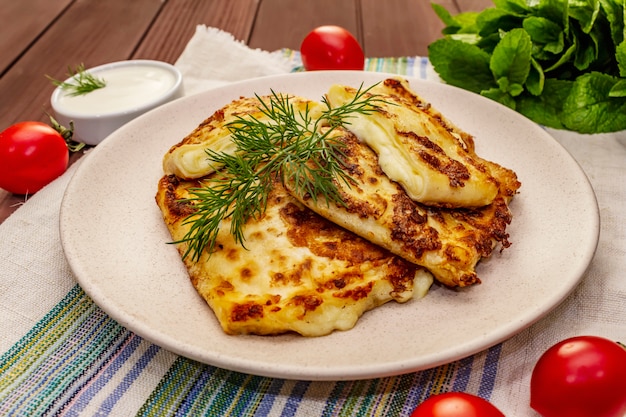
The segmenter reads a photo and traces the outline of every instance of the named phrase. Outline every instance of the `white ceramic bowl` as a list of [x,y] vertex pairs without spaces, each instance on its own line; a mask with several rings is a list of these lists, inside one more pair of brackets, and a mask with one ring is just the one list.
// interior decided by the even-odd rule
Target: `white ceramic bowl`
[[[70,120],[74,126],[74,140],[91,145],[97,145],[114,131],[131,120],[150,110],[177,98],[183,96],[182,74],[174,66],[164,62],[151,60],[130,60],[111,63],[87,69],[90,74],[105,81],[106,86],[78,96],[71,96],[67,91],[57,86],[51,97],[51,104],[57,121],[62,125],[69,128]],[[73,78],[68,78],[65,82],[73,82]]]

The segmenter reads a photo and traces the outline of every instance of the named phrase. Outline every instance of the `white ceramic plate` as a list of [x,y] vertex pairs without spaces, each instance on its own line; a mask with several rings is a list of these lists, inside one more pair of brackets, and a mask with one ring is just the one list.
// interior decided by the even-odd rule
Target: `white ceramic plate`
[[398,305],[392,302],[365,314],[352,330],[312,339],[293,335],[272,337],[224,335],[210,309],[192,288],[176,249],[166,243],[171,240],[154,200],[163,154],[217,109],[238,97],[269,93],[271,89],[319,99],[333,82],[366,87],[385,78],[385,74],[361,72],[300,73],[250,80],[175,101],[142,116],[118,130],[86,156],[69,185],[61,209],[61,237],[66,256],[82,288],[107,313],[130,330],[171,351],[210,365],[264,376],[311,380],[341,380],[380,377],[420,370],[457,360],[499,343],[533,323],[557,306],[579,282],[594,254],[599,234],[599,215],[596,200],[588,180],[572,157],[540,127],[497,103],[450,86],[411,79],[412,87],[457,125],[476,136],[477,154],[514,169],[523,184],[511,207],[515,217],[509,229],[512,246],[479,265],[478,271],[483,283],[457,292],[435,286],[425,298]]

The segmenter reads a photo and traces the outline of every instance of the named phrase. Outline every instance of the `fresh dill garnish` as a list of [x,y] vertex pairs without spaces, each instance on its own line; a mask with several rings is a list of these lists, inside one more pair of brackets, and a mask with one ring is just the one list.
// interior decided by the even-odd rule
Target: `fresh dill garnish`
[[205,248],[213,254],[222,219],[231,219],[230,231],[236,242],[245,247],[244,226],[249,219],[263,216],[273,181],[277,180],[288,184],[299,195],[319,196],[327,203],[344,204],[334,179],[347,183],[351,181],[342,162],[345,145],[333,138],[333,131],[338,127],[349,124],[348,120],[354,113],[369,114],[376,110],[376,104],[383,101],[377,95],[367,93],[374,85],[364,90],[361,86],[352,100],[344,105],[333,108],[324,96],[322,100],[324,107],[319,118],[313,115],[308,104],[304,110],[296,109],[289,96],[272,92],[267,101],[257,95],[260,112],[270,120],[261,120],[252,116],[239,117],[227,125],[236,148],[234,154],[206,149],[207,157],[220,171],[204,186],[190,189],[191,196],[183,201],[193,204],[194,212],[183,221],[191,227],[183,238],[175,243],[188,243],[183,259],[190,255],[197,262]]
[[69,81],[63,81],[57,80],[49,76],[46,77],[51,80],[54,85],[67,92],[68,95],[75,96],[83,95],[106,86],[105,80],[97,77],[85,70],[84,64],[80,64],[73,72],[68,66],[68,76],[72,79]]

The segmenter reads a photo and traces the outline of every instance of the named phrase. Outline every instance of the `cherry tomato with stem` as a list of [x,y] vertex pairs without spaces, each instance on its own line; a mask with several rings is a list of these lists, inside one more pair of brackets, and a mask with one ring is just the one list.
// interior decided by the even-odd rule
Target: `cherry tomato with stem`
[[474,395],[462,392],[447,392],[449,393],[438,394],[430,397],[415,408],[410,417],[505,417],[503,413],[485,399]]
[[0,132],[0,188],[16,194],[33,194],[66,171],[69,159],[69,151],[64,137],[52,127],[44,123],[33,121],[26,121],[17,123]]
[[354,36],[346,29],[339,26],[329,25],[317,27],[306,36],[302,42],[300,50],[303,64],[306,70],[310,71],[321,70],[363,70],[365,61],[363,49]]
[[530,386],[530,406],[544,417],[623,417],[626,412],[626,349],[619,344],[605,338],[594,336],[577,336],[562,341],[549,348],[539,359],[532,372]]

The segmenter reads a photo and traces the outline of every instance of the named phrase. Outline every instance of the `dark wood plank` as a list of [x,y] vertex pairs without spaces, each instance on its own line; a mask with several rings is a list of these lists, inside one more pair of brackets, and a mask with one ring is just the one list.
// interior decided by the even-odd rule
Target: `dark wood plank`
[[358,17],[357,0],[262,0],[259,7],[253,30],[248,41],[249,46],[271,51],[283,48],[288,48],[298,50],[303,39],[311,30],[320,25],[338,25],[344,27],[352,33],[362,42],[360,35],[360,23]]
[[[367,56],[376,57],[427,55],[427,46],[433,41],[441,36],[441,31],[444,26],[433,10],[430,1],[388,0],[383,1],[377,0],[361,0],[361,5],[363,36],[363,45]],[[456,11],[456,5],[453,0],[437,0],[450,11]]]
[[46,29],[62,12],[73,0],[0,0],[0,21],[2,25],[0,37],[0,74],[4,73],[10,66]]
[[[249,42],[249,46],[270,50],[282,48],[299,49],[301,41],[308,32],[319,25],[334,24],[344,27],[353,33],[362,45],[367,56],[400,56],[425,54],[427,45],[441,35],[442,24],[433,12],[430,2],[406,0],[319,0],[313,1],[273,0],[262,0]],[[454,12],[458,12],[454,0],[435,0]]]
[[160,0],[109,0],[105,1],[93,0],[76,0],[55,23],[10,69],[0,80],[0,126],[6,126],[21,120],[46,120],[46,112],[50,112],[49,98],[54,88],[46,78],[46,74],[56,78],[65,78],[68,67],[84,63],[87,67],[129,58],[163,4]]
[[494,7],[492,0],[456,0],[457,5],[460,12],[477,11],[481,11],[485,9],[485,8]]
[[27,198],[26,196],[20,196],[9,193],[4,190],[0,189],[0,224],[7,218],[25,202]]
[[[174,62],[178,57],[193,34],[197,23],[218,27],[231,33],[238,39],[247,40],[250,35],[259,0],[215,0],[211,1],[189,0],[169,0],[165,3],[158,0],[136,0],[129,2],[122,0],[109,0],[105,2],[94,0],[79,0],[38,40],[0,81],[0,94],[17,100],[0,100],[0,125],[5,126],[19,120],[47,120],[46,112],[50,112],[48,101],[53,88],[43,74],[49,74],[57,78],[64,78],[67,66],[82,63],[88,66],[130,58],[148,58]],[[17,196],[0,189],[0,223],[24,201],[25,196]],[[79,155],[73,155],[72,160],[77,160]]]
[[[68,67],[83,63],[88,66],[130,58],[148,58],[174,62],[193,34],[197,23],[217,27],[232,33],[236,38],[247,42],[251,47],[274,50],[284,47],[298,49],[303,38],[314,27],[325,24],[338,24],[355,34],[369,56],[424,55],[428,43],[440,36],[441,24],[432,11],[429,1],[415,0],[213,0],[135,0],[131,2],[124,0],[0,0],[0,20],[4,22],[0,39],[0,72],[3,64],[7,68],[0,82],[0,127],[21,120],[47,120],[49,97],[53,89],[45,74],[58,78],[64,77]],[[452,12],[481,10],[493,6],[491,0],[434,0]],[[15,196],[0,189],[0,223],[24,201],[24,196]],[[81,155],[73,155],[72,160],[78,159]]]
[[[106,0],[76,0],[64,12],[11,67],[0,80],[0,127],[4,128],[18,121],[27,120],[35,120],[48,121],[46,113],[51,113],[49,99],[54,88],[45,75],[50,75],[56,78],[64,78],[68,67],[84,63],[87,67],[129,58],[157,15],[163,3],[159,0]],[[13,195],[0,189],[0,223],[7,217],[24,201],[25,197]],[[17,19],[18,16],[10,16],[6,19]]]
[[198,24],[220,28],[232,34],[237,39],[245,41],[249,38],[254,22],[255,17],[260,0],[214,0],[210,1],[190,0],[168,0],[136,52],[132,56],[136,58],[155,59],[173,63],[179,57],[187,43],[193,35]]

